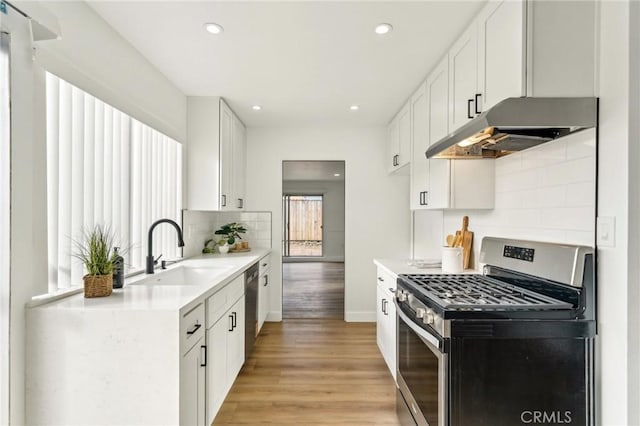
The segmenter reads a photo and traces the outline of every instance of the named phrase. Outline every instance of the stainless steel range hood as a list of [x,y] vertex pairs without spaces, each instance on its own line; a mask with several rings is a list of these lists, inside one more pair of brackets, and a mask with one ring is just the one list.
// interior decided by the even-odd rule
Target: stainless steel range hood
[[598,98],[522,98],[508,98],[478,116],[454,132],[429,147],[426,153],[427,158],[461,158],[471,159],[496,158],[550,141],[575,132],[597,126]]

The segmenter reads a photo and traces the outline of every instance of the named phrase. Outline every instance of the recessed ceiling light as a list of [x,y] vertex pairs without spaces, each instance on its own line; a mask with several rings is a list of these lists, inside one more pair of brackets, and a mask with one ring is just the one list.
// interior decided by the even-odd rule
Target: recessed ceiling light
[[355,111],[359,110],[359,105],[352,105],[349,107],[351,111]]
[[254,105],[253,104],[252,109],[256,111],[259,111],[263,108],[259,105]]
[[334,176],[335,177],[340,177],[340,174],[339,173],[335,173]]
[[205,23],[204,26],[205,30],[212,34],[219,34],[223,32],[224,30],[222,26],[218,24],[214,23]]
[[385,23],[380,23],[382,24],[378,24],[375,28],[375,33],[381,35],[387,34],[393,30],[393,26],[391,24]]

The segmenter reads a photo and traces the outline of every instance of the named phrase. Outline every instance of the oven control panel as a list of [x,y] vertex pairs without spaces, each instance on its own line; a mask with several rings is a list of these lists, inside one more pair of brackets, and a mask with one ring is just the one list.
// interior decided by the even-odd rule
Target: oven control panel
[[509,245],[505,245],[503,251],[503,256],[506,257],[525,261],[532,262],[534,259],[535,249],[529,248],[520,247]]

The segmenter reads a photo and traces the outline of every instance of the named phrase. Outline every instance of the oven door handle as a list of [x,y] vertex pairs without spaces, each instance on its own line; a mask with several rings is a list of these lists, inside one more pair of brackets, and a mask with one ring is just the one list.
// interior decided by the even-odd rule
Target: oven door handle
[[396,301],[397,308],[397,312],[400,318],[420,337],[425,340],[433,346],[439,350],[437,351],[443,352],[441,346],[442,346],[441,341],[430,333],[420,327],[413,322],[402,310],[402,309]]

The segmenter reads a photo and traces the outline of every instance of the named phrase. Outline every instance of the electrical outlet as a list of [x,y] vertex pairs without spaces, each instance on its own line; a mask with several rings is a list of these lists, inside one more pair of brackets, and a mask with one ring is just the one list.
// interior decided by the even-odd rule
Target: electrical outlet
[[600,247],[615,247],[615,217],[598,217],[597,220],[597,232],[596,230],[597,245]]

